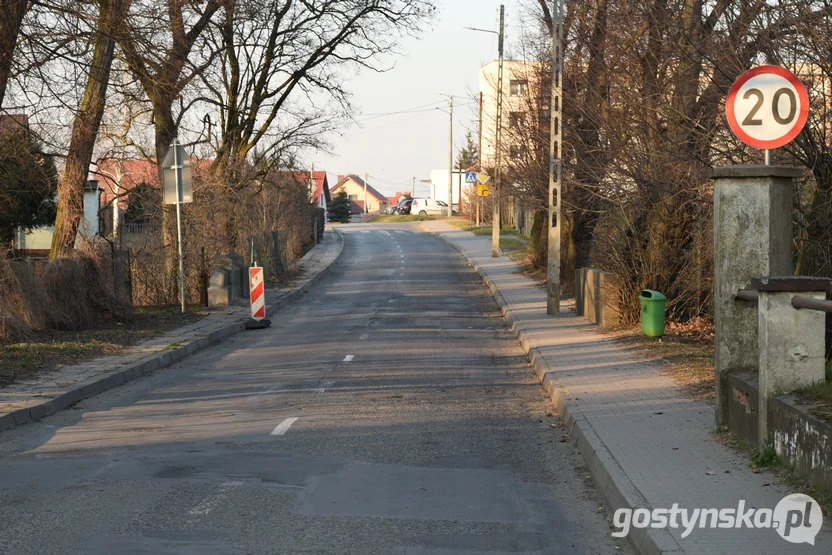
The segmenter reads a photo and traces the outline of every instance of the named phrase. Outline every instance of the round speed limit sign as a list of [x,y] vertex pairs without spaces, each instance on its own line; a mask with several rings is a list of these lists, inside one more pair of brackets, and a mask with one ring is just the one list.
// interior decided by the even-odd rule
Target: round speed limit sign
[[761,66],[752,69],[741,75],[730,89],[726,105],[727,118],[732,131],[744,142],[757,149],[773,149],[787,144],[799,134],[807,120],[809,104],[808,94],[804,86],[796,76],[788,70],[774,66]]

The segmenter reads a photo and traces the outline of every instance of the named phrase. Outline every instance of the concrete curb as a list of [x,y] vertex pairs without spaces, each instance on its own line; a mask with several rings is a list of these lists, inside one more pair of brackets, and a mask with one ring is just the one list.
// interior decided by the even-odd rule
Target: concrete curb
[[[553,370],[530,338],[524,325],[508,305],[498,287],[483,269],[465,253],[461,247],[438,232],[425,229],[457,250],[473,269],[478,273],[494,296],[505,319],[525,350],[537,377],[557,408],[565,424],[568,435],[574,439],[575,443],[586,462],[596,485],[603,495],[606,503],[613,511],[619,508],[645,508],[649,506],[645,498],[632,482],[579,409],[569,406],[565,389],[556,380]],[[684,553],[676,540],[666,529],[638,529],[632,528],[627,538],[638,553],[644,555],[658,555],[666,553]]]
[[[36,421],[57,412],[68,408],[82,400],[93,396],[178,362],[199,351],[220,342],[244,329],[244,321],[237,321],[213,332],[206,337],[194,340],[175,348],[159,352],[146,359],[128,366],[124,366],[105,376],[76,384],[69,390],[58,396],[33,406],[15,410],[0,417],[0,431],[8,430],[29,422]],[[267,308],[267,316],[271,316],[281,308],[303,295],[306,289],[319,281],[342,256],[345,246],[344,237],[338,232],[333,230],[339,242],[338,252],[335,257],[329,264],[282,295]]]

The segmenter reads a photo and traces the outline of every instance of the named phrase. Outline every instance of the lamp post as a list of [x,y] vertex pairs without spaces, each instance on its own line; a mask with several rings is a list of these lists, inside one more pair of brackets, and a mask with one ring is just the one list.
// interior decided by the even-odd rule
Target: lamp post
[[564,35],[565,0],[554,0],[553,15],[552,76],[550,110],[550,148],[548,241],[547,280],[547,315],[560,315],[560,281],[562,218],[562,108],[563,65],[564,57],[563,49]]
[[500,5],[500,14],[499,31],[488,30],[470,27],[464,27],[468,30],[498,34],[498,72],[497,95],[497,106],[495,140],[495,171],[493,193],[492,197],[493,209],[492,234],[492,258],[499,258],[500,220],[500,203],[501,175],[500,170],[501,148],[503,89],[504,47],[504,34],[505,6]]
[[454,96],[449,96],[449,113],[450,117],[449,130],[449,160],[448,183],[448,201],[447,216],[451,218],[453,214],[452,210],[453,202],[453,185],[452,181],[453,173],[453,120],[454,100]]

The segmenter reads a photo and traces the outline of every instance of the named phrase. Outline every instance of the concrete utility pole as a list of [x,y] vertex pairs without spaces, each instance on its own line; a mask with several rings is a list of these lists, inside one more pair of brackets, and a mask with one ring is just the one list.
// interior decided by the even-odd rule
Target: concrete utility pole
[[495,165],[494,188],[492,197],[493,209],[492,234],[492,258],[499,258],[500,229],[501,225],[500,203],[501,195],[501,146],[502,124],[503,90],[504,48],[504,33],[505,7],[500,5],[500,15],[498,49],[499,58],[498,67],[497,106],[495,144]]
[[550,112],[550,158],[548,244],[547,279],[547,315],[560,315],[560,282],[562,218],[562,125],[563,46],[565,9],[565,0],[554,0],[553,18],[554,20],[552,74]]
[[365,173],[364,180],[364,205],[363,209],[364,213],[368,213],[367,200],[367,189],[368,175],[369,174]]
[[453,96],[449,96],[449,112],[450,116],[449,135],[449,162],[448,185],[448,203],[447,216],[450,217],[453,215],[452,204],[453,206],[453,185],[452,180],[454,163],[453,162],[453,119],[454,101]]

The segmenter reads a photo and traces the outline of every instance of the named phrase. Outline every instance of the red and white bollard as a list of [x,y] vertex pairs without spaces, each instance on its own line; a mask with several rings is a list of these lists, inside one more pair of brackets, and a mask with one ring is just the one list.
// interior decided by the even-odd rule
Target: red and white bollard
[[255,320],[262,320],[266,317],[265,306],[264,275],[262,267],[249,267],[250,288],[251,317]]

